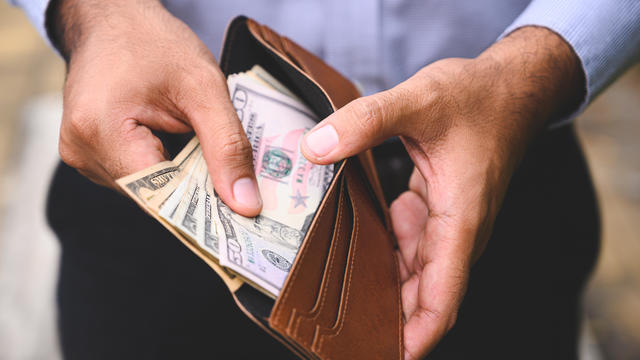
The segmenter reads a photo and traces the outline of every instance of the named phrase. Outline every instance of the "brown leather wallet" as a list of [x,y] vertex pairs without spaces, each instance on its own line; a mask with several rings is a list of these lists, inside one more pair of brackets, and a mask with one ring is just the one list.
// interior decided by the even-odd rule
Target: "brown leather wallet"
[[[275,301],[241,280],[225,271],[203,251],[175,232],[180,239],[218,273],[229,287],[238,305],[248,317],[302,358],[318,359],[398,359],[403,356],[402,341],[402,315],[399,272],[387,208],[370,151],[337,163],[334,177],[307,233],[279,296]],[[360,95],[353,84],[318,58],[290,40],[246,17],[241,16],[234,19],[228,27],[220,62],[221,69],[226,75],[246,71],[258,63],[302,99],[322,119]]]

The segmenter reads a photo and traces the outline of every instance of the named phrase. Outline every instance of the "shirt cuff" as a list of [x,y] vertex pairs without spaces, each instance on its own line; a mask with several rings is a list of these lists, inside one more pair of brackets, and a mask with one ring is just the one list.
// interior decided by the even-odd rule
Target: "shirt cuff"
[[586,78],[586,94],[583,102],[571,115],[565,118],[553,120],[551,127],[559,126],[567,123],[580,114],[595,97],[637,60],[640,46],[640,0],[618,0],[614,1],[600,0],[533,0],[523,12],[503,33],[500,38],[504,37],[515,30],[525,26],[541,26],[550,29],[565,39],[579,57]]
[[33,25],[41,36],[47,43],[48,45],[53,47],[45,29],[45,16],[47,8],[49,4],[50,0],[10,0],[10,3],[23,9],[28,18]]

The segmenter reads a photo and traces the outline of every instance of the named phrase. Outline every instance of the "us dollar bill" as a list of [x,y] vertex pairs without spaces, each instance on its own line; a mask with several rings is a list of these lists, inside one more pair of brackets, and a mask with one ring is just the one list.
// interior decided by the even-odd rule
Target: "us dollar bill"
[[155,193],[153,197],[148,200],[149,207],[158,213],[162,206],[183,181],[185,177],[190,175],[194,166],[202,157],[202,149],[197,139],[194,136],[194,143],[198,144],[197,148],[186,157],[179,168],[179,172],[161,188]]
[[263,84],[272,89],[292,99],[298,103],[303,105],[303,101],[292,92],[284,85],[269,73],[265,69],[258,65],[254,65],[246,74],[250,77],[258,80],[260,84]]
[[276,91],[264,86],[243,75],[231,75],[228,81],[232,102],[252,147],[254,166],[259,189],[263,200],[263,210],[261,215],[271,219],[277,219],[289,227],[304,231],[309,224],[333,176],[333,165],[322,166],[311,163],[303,156],[300,147],[303,137],[317,122],[317,118],[306,105]]
[[213,185],[210,177],[207,173],[207,177],[205,181],[205,190],[203,193],[203,206],[201,207],[202,211],[202,226],[198,228],[202,230],[202,235],[198,236],[202,238],[203,248],[217,258],[219,258],[219,242],[218,227],[216,223],[217,213],[214,208],[215,202]]
[[119,179],[116,182],[127,194],[146,208],[155,195],[176,176],[182,173],[188,161],[200,148],[198,140],[194,137],[185,147],[172,161],[164,161],[135,173]]
[[184,177],[172,193],[162,205],[158,213],[161,217],[173,225],[177,226],[177,219],[183,215],[189,205],[189,201],[191,200],[191,196],[195,190],[195,179],[200,168],[200,166],[204,161],[203,157],[200,156],[195,159],[194,165],[188,170],[188,174]]
[[205,161],[201,158],[198,165],[193,174],[190,178],[186,190],[173,218],[176,227],[192,239],[201,244],[203,243],[198,237],[198,224],[203,222],[198,220],[196,216],[201,212],[197,210],[200,204],[201,195],[204,191],[204,180],[206,179],[207,169]]
[[261,234],[253,232],[248,228],[236,222],[234,214],[218,197],[216,200],[218,216],[222,228],[224,240],[220,242],[220,261],[222,265],[227,267],[274,296],[278,296],[295,258],[297,250],[282,246]]

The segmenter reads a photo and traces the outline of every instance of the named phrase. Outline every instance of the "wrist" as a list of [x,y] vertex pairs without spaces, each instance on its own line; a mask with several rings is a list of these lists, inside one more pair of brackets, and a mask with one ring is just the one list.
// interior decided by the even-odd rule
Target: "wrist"
[[104,1],[96,0],[51,0],[46,12],[45,27],[50,40],[68,64],[75,52],[97,35],[106,32],[112,32],[128,22],[134,24],[139,21],[141,16],[148,16],[148,9],[163,8],[158,0],[147,0],[139,1],[117,0]]
[[546,28],[529,26],[518,29],[492,46],[479,56],[477,60],[492,62],[501,70],[500,82],[497,82],[499,93],[503,99],[509,101],[514,107],[520,107],[519,112],[532,120],[539,128],[554,119],[569,115],[576,109],[584,98],[586,89],[584,75],[579,59],[569,44],[560,36]]
[[502,116],[498,117],[504,121],[498,126],[508,131],[504,136],[509,136],[510,149],[515,149],[516,163],[533,137],[539,133],[549,122],[569,115],[576,110],[584,98],[586,89],[584,75],[579,59],[570,46],[563,38],[548,29],[540,27],[525,27],[517,30],[493,45],[476,59],[482,67],[497,75],[493,88],[495,107]]

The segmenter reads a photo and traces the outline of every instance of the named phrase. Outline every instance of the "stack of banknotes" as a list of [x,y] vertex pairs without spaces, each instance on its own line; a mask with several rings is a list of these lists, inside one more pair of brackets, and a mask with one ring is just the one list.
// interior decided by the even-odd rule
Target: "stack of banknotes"
[[259,66],[254,66],[250,71],[228,76],[228,86],[232,102],[252,147],[254,167],[263,203],[263,210],[256,218],[248,218],[237,214],[224,204],[217,195],[198,140],[195,136],[172,161],[165,161],[117,181],[124,191],[151,213],[158,216],[229,270],[268,295],[277,297],[318,207],[333,177],[333,165],[323,166],[312,164],[301,154],[300,145],[303,137],[317,122],[317,118],[308,107],[287,88]]

